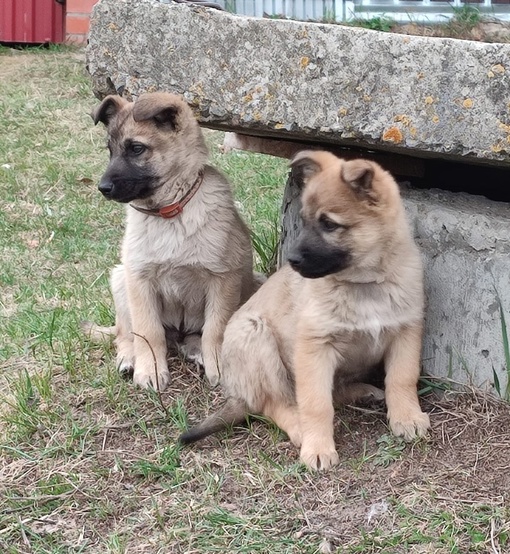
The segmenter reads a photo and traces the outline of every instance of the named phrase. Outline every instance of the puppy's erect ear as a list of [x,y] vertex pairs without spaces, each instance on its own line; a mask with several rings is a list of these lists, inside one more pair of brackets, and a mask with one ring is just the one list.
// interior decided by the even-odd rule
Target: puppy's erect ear
[[290,162],[291,170],[291,177],[295,185],[296,185],[301,191],[310,178],[322,171],[322,166],[316,152],[310,150],[306,150],[297,153]]
[[111,120],[128,101],[118,95],[109,95],[92,111],[91,116],[96,126],[100,121],[106,126],[108,126]]
[[378,196],[373,188],[374,167],[372,163],[366,160],[360,159],[356,160],[347,161],[342,165],[341,174],[342,179],[354,192],[359,198],[368,200],[370,204],[376,203],[378,199]]
[[188,107],[182,99],[175,95],[167,93],[149,93],[140,96],[136,102],[133,109],[133,117],[136,122],[154,120],[158,126],[165,127],[173,131],[179,130],[179,123],[181,112]]
[[291,161],[292,176],[297,185],[301,187],[311,178],[335,164],[339,164],[340,162],[339,158],[330,152],[321,150],[303,150],[305,151],[298,152]]
[[305,181],[322,170],[319,156],[317,156],[317,152],[310,150],[305,150],[297,153],[293,158],[290,163],[293,173],[298,176],[301,180]]

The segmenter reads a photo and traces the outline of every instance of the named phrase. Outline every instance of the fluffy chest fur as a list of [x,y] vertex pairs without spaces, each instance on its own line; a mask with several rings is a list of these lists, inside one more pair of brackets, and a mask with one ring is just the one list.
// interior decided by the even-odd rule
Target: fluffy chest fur
[[199,191],[190,203],[185,206],[183,213],[174,218],[166,219],[141,213],[128,206],[126,230],[123,243],[122,262],[130,274],[151,284],[161,300],[161,315],[163,322],[167,325],[195,332],[203,327],[206,298],[212,275],[220,275],[233,271],[251,268],[251,250],[248,234],[233,207],[230,193],[226,194],[221,184],[216,183],[210,189],[204,182],[204,189]]
[[423,316],[423,298],[420,274],[418,273],[403,287],[399,280],[386,280],[381,283],[351,283],[333,284],[326,279],[321,281],[305,280],[303,287],[309,299],[302,309],[299,326],[308,334],[316,339],[333,345],[339,351],[345,370],[357,373],[364,367],[381,362],[388,345],[388,341],[400,327],[413,323],[420,322]]
[[197,265],[214,272],[220,271],[223,266],[220,256],[226,248],[226,237],[221,233],[216,233],[214,242],[203,226],[195,225],[190,214],[182,214],[182,219],[166,220],[136,213],[128,215],[128,224],[124,240],[123,263],[132,271],[146,274],[157,273],[159,279],[163,273],[179,267]]
[[[310,299],[303,309],[306,319],[313,322],[313,328],[319,332],[321,328],[326,328],[335,333],[341,334],[347,332],[360,332],[369,334],[375,337],[384,329],[398,327],[418,320],[422,317],[423,301],[418,282],[415,291],[410,291],[401,287],[399,283],[385,282],[380,284],[374,283],[346,283],[337,288],[336,292],[328,295],[310,295]],[[308,281],[304,287],[315,287],[316,283]],[[327,287],[328,283],[320,283],[320,287]]]
[[237,213],[233,209],[230,193],[225,194],[224,188],[217,185],[210,191],[204,182],[204,190],[200,190],[189,204],[185,206],[183,213],[173,219],[165,219],[140,213],[128,206],[126,231],[124,239],[122,261],[132,271],[146,274],[149,278],[153,276],[159,279],[162,275],[182,267],[198,267],[216,274],[251,264],[251,253],[249,239],[246,233],[233,233],[233,229],[239,229],[240,225]]

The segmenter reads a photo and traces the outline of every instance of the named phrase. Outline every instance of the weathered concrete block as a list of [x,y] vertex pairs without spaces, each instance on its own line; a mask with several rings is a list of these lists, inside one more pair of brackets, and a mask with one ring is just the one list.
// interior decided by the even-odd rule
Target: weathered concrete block
[[135,96],[145,91],[161,89],[184,94],[205,126],[257,135],[381,149],[422,156],[456,157],[460,159],[508,164],[510,148],[510,45],[399,35],[337,25],[241,17],[211,9],[195,8],[181,4],[164,4],[149,0],[101,0],[94,9],[88,51],[88,64],[98,96],[117,90]]
[[403,189],[403,193],[407,210],[425,259],[425,281],[427,302],[425,338],[423,356],[425,370],[431,375],[448,376],[461,383],[470,383],[480,386],[489,386],[493,381],[493,368],[503,389],[507,382],[500,307],[501,305],[510,328],[510,210],[507,204],[492,202],[483,197],[432,190]]

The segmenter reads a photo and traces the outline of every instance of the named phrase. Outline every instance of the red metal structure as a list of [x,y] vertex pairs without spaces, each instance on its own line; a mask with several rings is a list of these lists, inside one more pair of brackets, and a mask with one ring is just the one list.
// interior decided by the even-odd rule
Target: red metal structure
[[64,0],[0,0],[0,43],[21,43],[30,44],[55,43],[63,42],[65,37],[64,32],[65,11]]

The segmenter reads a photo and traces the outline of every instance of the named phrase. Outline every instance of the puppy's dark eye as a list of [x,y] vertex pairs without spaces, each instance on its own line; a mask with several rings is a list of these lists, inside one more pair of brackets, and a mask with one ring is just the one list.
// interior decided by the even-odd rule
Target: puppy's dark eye
[[323,214],[322,214],[319,219],[319,223],[321,230],[325,231],[326,232],[331,232],[335,231],[339,229],[345,228],[345,226],[334,221]]
[[146,151],[146,146],[140,143],[133,143],[129,146],[129,150],[130,154],[137,156],[140,155]]

